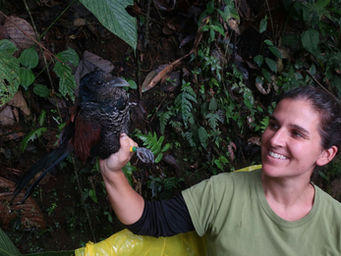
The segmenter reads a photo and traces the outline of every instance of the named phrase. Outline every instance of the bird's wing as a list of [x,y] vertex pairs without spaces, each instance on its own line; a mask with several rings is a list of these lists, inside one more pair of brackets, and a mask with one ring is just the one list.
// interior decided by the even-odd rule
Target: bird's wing
[[75,153],[80,160],[84,162],[87,160],[90,155],[91,149],[100,142],[101,138],[101,127],[97,122],[83,119],[79,116],[78,115],[75,121],[75,131],[73,140],[73,144]]

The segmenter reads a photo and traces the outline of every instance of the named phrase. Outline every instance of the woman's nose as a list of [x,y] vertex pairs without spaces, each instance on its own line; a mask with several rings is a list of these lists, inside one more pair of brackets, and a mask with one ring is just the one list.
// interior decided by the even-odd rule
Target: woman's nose
[[272,135],[270,139],[272,146],[284,146],[286,142],[287,136],[285,130],[280,128],[281,129],[276,130]]

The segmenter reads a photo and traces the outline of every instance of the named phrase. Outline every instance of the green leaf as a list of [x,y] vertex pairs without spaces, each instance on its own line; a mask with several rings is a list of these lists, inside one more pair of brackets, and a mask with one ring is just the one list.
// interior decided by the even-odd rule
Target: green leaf
[[190,85],[190,83],[184,83],[182,87],[182,93],[181,93],[176,97],[175,102],[176,105],[178,109],[180,109],[182,116],[184,125],[187,127],[188,124],[193,116],[192,115],[192,111],[193,107],[192,102],[197,103],[196,94]]
[[171,144],[170,143],[166,143],[161,150],[162,153],[166,152],[167,150],[171,148]]
[[164,134],[166,126],[171,117],[175,114],[174,113],[173,111],[165,111],[167,112],[162,112],[158,113],[160,122],[160,130],[161,134]]
[[136,167],[130,164],[132,163],[128,162],[122,169],[123,172],[128,180],[129,184],[132,186],[133,186],[133,182],[132,177],[133,172],[136,171]]
[[159,153],[155,159],[154,161],[155,163],[159,163],[162,159],[163,158],[163,154],[161,153]]
[[25,67],[30,69],[34,68],[38,65],[39,61],[39,57],[35,49],[33,47],[31,48],[25,49],[21,54],[19,58],[19,62]]
[[136,19],[128,14],[126,7],[134,4],[134,0],[99,0],[95,1],[89,0],[79,0],[87,9],[95,15],[101,24],[124,41],[129,45],[135,50],[137,45],[137,32]]
[[2,229],[0,229],[0,255],[3,256],[12,256],[21,255],[21,254],[10,239]]
[[270,40],[266,39],[265,41],[264,39],[264,43],[269,46],[273,46],[273,42]]
[[282,59],[282,55],[280,51],[277,47],[273,46],[269,46],[269,50],[277,57],[281,59]]
[[209,14],[213,13],[213,12],[215,9],[214,5],[214,1],[210,1],[207,3],[206,10],[208,13]]
[[56,55],[59,60],[60,60],[66,64],[70,64],[75,67],[79,64],[79,57],[75,50],[71,49],[73,48],[69,48],[66,50],[61,52]]
[[72,73],[71,67],[67,64],[69,64],[73,66],[77,66],[79,62],[79,58],[78,55],[73,49],[69,48],[69,49],[59,53],[56,55],[59,60],[63,62],[64,63],[56,62],[56,63],[53,69],[53,70],[59,78],[59,91],[64,97],[68,95],[71,99],[73,101],[74,101],[75,95],[74,96],[74,91],[76,87],[76,82],[74,77]]
[[39,116],[38,121],[40,126],[43,126],[44,122],[45,124],[46,116],[46,110],[42,110],[41,114]]
[[10,40],[4,39],[5,40],[0,40],[0,54],[2,54],[13,55],[16,50],[17,52],[17,48],[16,45],[12,42]]
[[96,196],[96,191],[92,189],[91,188],[88,192],[89,197],[91,198],[93,202],[98,203],[97,194]]
[[321,9],[325,9],[323,8],[327,7],[330,2],[330,0],[318,0],[315,4],[316,8]]
[[[7,103],[10,99],[12,99],[15,94],[18,90],[20,83],[20,81],[18,73],[19,68],[19,64],[18,60],[14,57],[8,54],[8,51],[4,50],[6,51],[0,51],[0,107]],[[0,41],[0,43],[2,42],[4,41]]]
[[217,102],[215,98],[216,97],[212,97],[209,103],[209,110],[212,111],[216,111],[218,106]]
[[266,57],[265,60],[265,61],[267,65],[270,69],[272,72],[277,73],[277,65],[275,61],[271,59]]
[[258,67],[261,67],[263,63],[264,59],[262,55],[258,55],[254,57],[254,60]]
[[76,82],[74,76],[72,75],[72,71],[70,67],[66,65],[59,62],[57,62],[54,67],[53,70],[59,78],[60,79],[59,84],[59,91],[64,97],[68,95],[73,101],[75,97],[74,95],[74,91],[76,87]]
[[221,16],[224,20],[225,21],[227,21],[232,18],[237,20],[239,23],[240,19],[238,12],[234,6],[234,2],[232,1],[226,1],[225,4],[224,11],[222,11],[218,9],[218,11]]
[[128,88],[133,89],[137,89],[137,85],[135,81],[133,80],[128,80],[127,82],[129,83],[130,87]]
[[211,25],[210,28],[224,36],[225,34],[224,28],[223,28],[221,24],[217,24],[219,25]]
[[35,84],[33,88],[33,92],[37,95],[41,97],[46,98],[50,95],[50,90],[47,86],[40,84]]
[[209,124],[212,129],[212,130],[216,130],[217,124],[218,124],[218,120],[219,116],[215,113],[209,113],[206,115],[206,119],[207,119]]
[[313,29],[309,29],[302,33],[301,37],[301,41],[304,48],[306,50],[312,54],[314,55],[318,55],[319,51],[319,46],[318,48],[319,42],[319,32]]
[[25,151],[25,150],[27,146],[30,141],[33,141],[38,138],[45,132],[47,131],[47,128],[45,127],[41,127],[37,129],[32,131],[26,136],[25,137],[21,143],[20,148],[22,152]]
[[21,85],[27,90],[30,85],[34,82],[35,78],[35,76],[31,69],[29,69],[21,67],[18,71],[19,71],[19,76]]
[[259,28],[259,33],[262,33],[266,31],[267,27],[267,19],[268,19],[267,15],[261,20]]
[[271,82],[271,75],[269,71],[264,68],[262,68],[262,71],[261,69],[263,75],[267,82]]
[[206,149],[207,148],[208,138],[208,134],[204,127],[200,126],[198,130],[198,134],[201,145]]

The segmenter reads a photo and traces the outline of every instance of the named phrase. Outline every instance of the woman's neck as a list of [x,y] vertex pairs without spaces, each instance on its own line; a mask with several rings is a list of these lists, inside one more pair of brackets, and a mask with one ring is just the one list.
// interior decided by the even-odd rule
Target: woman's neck
[[263,188],[265,195],[267,201],[272,210],[280,217],[288,221],[293,221],[298,220],[305,216],[309,213],[313,206],[315,190],[309,179],[302,179],[304,180],[295,179],[273,178],[262,175],[262,180]]

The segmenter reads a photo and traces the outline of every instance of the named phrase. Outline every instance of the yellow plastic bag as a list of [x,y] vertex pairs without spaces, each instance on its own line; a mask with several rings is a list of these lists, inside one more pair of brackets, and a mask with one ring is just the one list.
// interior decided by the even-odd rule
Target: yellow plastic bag
[[121,231],[100,242],[96,243],[88,242],[85,247],[80,248],[74,251],[76,256],[151,256],[179,256],[183,255],[202,256],[206,256],[206,247],[204,238],[200,237],[194,232],[184,233],[169,237],[161,237],[157,238],[149,236],[136,235],[126,229]]

